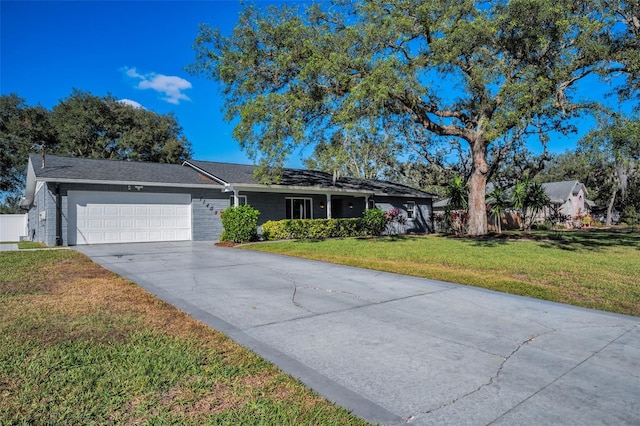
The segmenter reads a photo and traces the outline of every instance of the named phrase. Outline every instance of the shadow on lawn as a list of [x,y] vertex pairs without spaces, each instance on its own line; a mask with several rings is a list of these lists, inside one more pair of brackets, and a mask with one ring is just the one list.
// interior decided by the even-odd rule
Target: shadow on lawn
[[588,230],[534,232],[530,234],[520,233],[494,235],[486,237],[472,238],[465,237],[464,239],[473,240],[474,245],[485,247],[490,247],[504,244],[520,240],[525,241],[536,241],[541,243],[541,247],[565,250],[569,251],[588,250],[597,250],[614,247],[634,247],[640,251],[640,233],[627,230],[612,230],[590,229]]

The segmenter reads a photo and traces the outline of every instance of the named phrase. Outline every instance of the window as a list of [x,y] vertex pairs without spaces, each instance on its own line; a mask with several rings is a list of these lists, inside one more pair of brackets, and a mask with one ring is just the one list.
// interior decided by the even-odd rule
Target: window
[[370,198],[369,200],[368,198],[368,209],[376,209],[375,200]]
[[408,220],[409,219],[411,219],[415,217],[415,202],[413,201],[408,201],[405,206]]
[[286,198],[285,202],[286,214],[286,219],[312,219],[312,202],[311,198]]
[[[247,196],[245,195],[239,195],[238,198],[239,205],[247,205]],[[234,207],[234,195],[230,196],[230,206]]]

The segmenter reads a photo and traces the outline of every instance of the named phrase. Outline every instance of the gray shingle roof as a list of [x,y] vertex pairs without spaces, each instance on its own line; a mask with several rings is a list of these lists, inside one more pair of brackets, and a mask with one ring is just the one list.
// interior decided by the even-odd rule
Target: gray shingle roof
[[[385,194],[392,195],[411,196],[419,198],[433,198],[432,194],[400,184],[382,180],[360,179],[345,177],[340,177],[334,181],[331,174],[319,171],[285,168],[277,185],[285,186],[306,187],[329,190],[334,189],[362,192],[369,192],[381,195]],[[256,185],[260,183],[253,176],[257,166],[225,163],[189,160],[188,163],[231,185]]]
[[[75,181],[111,183],[118,182],[143,183],[172,186],[207,185],[218,186],[222,183],[233,185],[260,185],[253,175],[257,166],[215,162],[197,161],[184,162],[187,166],[173,164],[67,157],[47,155],[44,168],[41,167],[41,158],[39,154],[31,154],[30,159],[37,180],[58,181]],[[381,195],[409,196],[419,198],[433,198],[431,194],[400,184],[381,180],[361,179],[342,177],[334,181],[332,175],[319,171],[292,169],[285,169],[277,186],[293,186],[319,190],[337,190],[359,192],[368,192]],[[213,175],[217,180],[211,179]],[[198,169],[188,166],[193,165]]]
[[[573,194],[577,194],[580,189],[584,187],[582,184],[577,181],[559,181],[557,182],[543,183],[542,185],[545,191],[545,192],[553,203],[562,203],[566,202],[569,196]],[[585,195],[586,197],[586,188],[584,188]]]
[[45,168],[41,167],[41,156],[33,153],[30,158],[37,179],[50,180],[66,180],[118,182],[139,182],[163,184],[194,185],[207,185],[218,186],[218,183],[188,167],[184,167],[177,164],[172,164],[96,159],[91,159],[45,155]]

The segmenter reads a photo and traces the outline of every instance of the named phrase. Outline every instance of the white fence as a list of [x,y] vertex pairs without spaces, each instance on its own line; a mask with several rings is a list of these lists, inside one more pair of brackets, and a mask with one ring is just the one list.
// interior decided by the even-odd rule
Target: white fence
[[19,241],[22,237],[26,237],[28,233],[27,226],[27,222],[28,214],[0,214],[0,242],[12,242]]

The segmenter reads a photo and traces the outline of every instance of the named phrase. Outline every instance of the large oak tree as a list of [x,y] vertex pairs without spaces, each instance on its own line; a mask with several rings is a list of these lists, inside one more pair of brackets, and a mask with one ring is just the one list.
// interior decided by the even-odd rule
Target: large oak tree
[[84,91],[74,90],[67,98],[63,99],[50,110],[39,106],[32,107],[26,104],[25,100],[14,94],[0,96],[0,202],[7,211],[19,211],[18,203],[23,190],[29,152],[38,152],[44,148],[48,153],[89,158],[96,158],[173,163],[179,163],[191,157],[191,145],[182,132],[182,128],[173,114],[159,114],[143,108],[135,108],[119,101],[110,95],[100,97]]
[[592,84],[617,72],[630,76],[618,87],[621,96],[637,96],[638,70],[638,2],[598,0],[505,0],[483,1],[461,0],[371,0],[358,2],[338,1],[301,10],[284,6],[263,10],[247,6],[229,37],[203,24],[195,41],[196,60],[190,67],[191,72],[204,74],[221,83],[226,103],[226,117],[236,122],[234,136],[247,151],[262,162],[279,166],[294,149],[370,116],[385,121],[385,129],[394,128],[398,136],[409,135],[403,143],[425,143],[434,135],[451,142],[467,144],[471,169],[469,181],[469,233],[479,235],[487,232],[485,188],[490,167],[488,153],[492,145],[505,145],[503,138],[515,129],[525,129],[533,123],[543,123],[549,129],[561,129],[568,119],[583,108],[593,107],[589,100],[581,102],[573,89],[585,78]]

